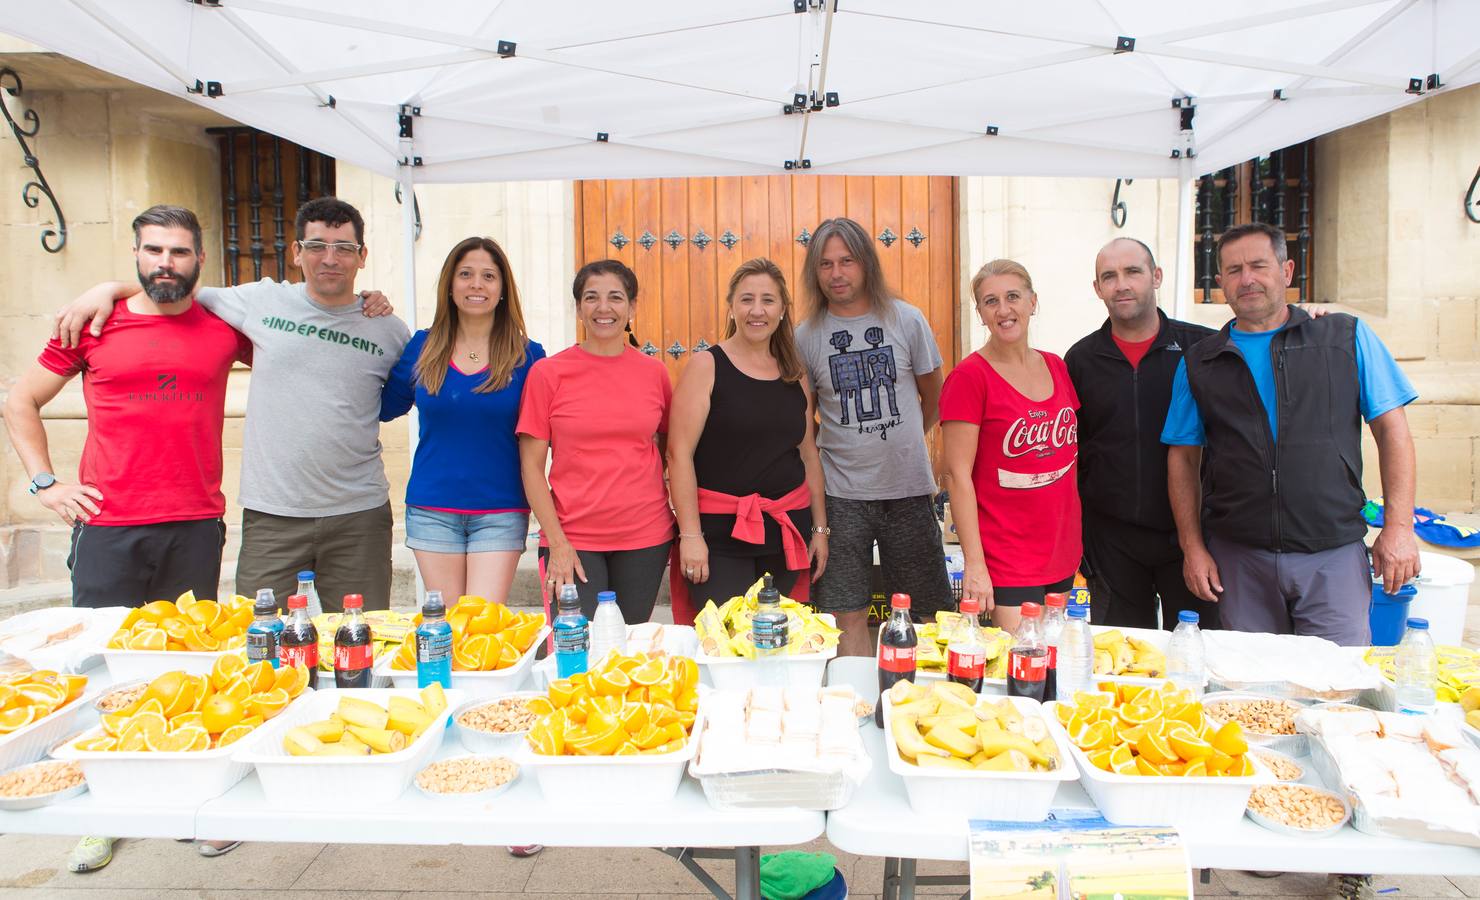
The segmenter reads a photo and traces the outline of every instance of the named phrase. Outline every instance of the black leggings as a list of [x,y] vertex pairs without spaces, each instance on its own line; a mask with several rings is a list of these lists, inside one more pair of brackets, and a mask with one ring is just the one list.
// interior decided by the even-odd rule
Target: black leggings
[[[631,550],[609,551],[576,550],[587,580],[575,579],[583,614],[589,619],[594,617],[598,601],[597,596],[600,591],[614,591],[625,622],[630,625],[649,621],[656,601],[656,595],[669,559],[671,540],[656,546]],[[543,564],[548,558],[548,547],[539,549],[539,558]],[[552,616],[556,605],[555,598],[551,597]]]
[[784,596],[790,592],[802,571],[787,570],[784,553],[742,557],[721,555],[711,552],[708,559],[709,577],[704,583],[689,585],[691,599],[696,612],[710,599],[721,605],[732,597],[741,595],[768,571],[774,576],[774,584]]

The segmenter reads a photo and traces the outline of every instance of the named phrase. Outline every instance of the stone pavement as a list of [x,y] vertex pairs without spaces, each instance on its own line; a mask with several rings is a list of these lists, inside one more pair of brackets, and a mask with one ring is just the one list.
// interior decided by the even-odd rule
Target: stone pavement
[[[392,846],[341,844],[247,844],[225,857],[205,860],[189,845],[166,840],[126,840],[116,845],[114,862],[100,871],[79,876],[65,871],[65,858],[74,841],[65,837],[0,835],[0,898],[56,898],[60,900],[245,900],[258,897],[273,900],[417,900],[423,898],[510,900],[706,900],[709,896],[676,861],[656,851],[551,848],[531,859],[514,859],[501,848]],[[1288,874],[1265,880],[1241,872],[1215,871],[1210,885],[1195,885],[1199,896],[1327,897],[1327,879],[1320,875]],[[1480,897],[1480,878],[1433,876],[1377,878],[1378,897],[1394,900]],[[855,898],[877,900],[882,877],[882,860],[842,854],[820,839],[800,849],[833,852]],[[705,861],[706,867],[727,890],[733,889],[733,870],[721,861]],[[965,864],[921,863],[918,874],[965,874]],[[921,885],[919,894],[958,896],[964,888]]]

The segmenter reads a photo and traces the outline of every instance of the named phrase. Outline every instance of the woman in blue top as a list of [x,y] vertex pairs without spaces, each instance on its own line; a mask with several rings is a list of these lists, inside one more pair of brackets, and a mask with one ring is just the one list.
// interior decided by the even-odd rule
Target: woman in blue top
[[406,543],[413,551],[427,590],[439,590],[450,601],[466,593],[506,603],[519,557],[527,543],[529,508],[522,486],[515,426],[525,379],[532,364],[546,355],[540,344],[528,340],[515,281],[506,254],[492,238],[470,237],[457,244],[446,258],[437,283],[437,305],[432,327],[414,334],[384,387],[380,420],[387,421],[406,414],[414,402],[419,411],[419,438],[406,495]]

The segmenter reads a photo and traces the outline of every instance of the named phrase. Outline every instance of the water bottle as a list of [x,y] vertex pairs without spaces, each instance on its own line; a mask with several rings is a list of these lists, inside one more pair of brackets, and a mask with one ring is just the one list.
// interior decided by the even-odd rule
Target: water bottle
[[1399,712],[1411,714],[1428,714],[1436,711],[1436,696],[1435,687],[1438,671],[1436,650],[1428,629],[1428,621],[1423,618],[1409,618],[1406,622],[1406,630],[1395,654],[1396,707]]
[[417,627],[414,635],[416,651],[418,688],[424,688],[433,683],[439,683],[444,688],[451,688],[452,630],[446,619],[446,611],[441,592],[433,590],[427,592],[425,604],[422,609],[422,621]]
[[1057,692],[1054,699],[1064,703],[1073,703],[1075,693],[1095,690],[1093,667],[1093,639],[1088,620],[1088,608],[1084,606],[1073,606],[1067,609],[1065,622],[1058,641],[1057,664]]
[[298,584],[295,593],[307,597],[307,615],[311,618],[317,617],[323,612],[320,598],[315,585],[315,573],[310,570],[299,571],[297,576]]
[[617,602],[616,594],[612,591],[603,591],[598,593],[598,605],[591,624],[590,637],[590,661],[599,665],[612,650],[625,655],[626,647],[627,627]]
[[279,644],[284,625],[279,617],[273,589],[267,588],[258,590],[253,608],[254,619],[248,629],[246,637],[248,663],[268,661],[274,669],[279,667]]
[[1183,610],[1178,613],[1178,623],[1169,640],[1167,655],[1167,677],[1177,688],[1190,690],[1195,698],[1202,696],[1205,679],[1205,646],[1199,627],[1199,614],[1193,611]]
[[558,612],[553,625],[553,634],[555,649],[557,677],[564,678],[587,671],[590,645],[589,622],[581,612],[579,594],[574,584],[566,584],[561,590],[558,600]]
[[751,636],[755,649],[758,667],[757,680],[759,684],[783,687],[788,683],[784,660],[788,651],[789,635],[789,618],[780,606],[780,592],[774,585],[772,575],[768,573],[763,576],[763,585],[757,596],[757,610],[751,622]]

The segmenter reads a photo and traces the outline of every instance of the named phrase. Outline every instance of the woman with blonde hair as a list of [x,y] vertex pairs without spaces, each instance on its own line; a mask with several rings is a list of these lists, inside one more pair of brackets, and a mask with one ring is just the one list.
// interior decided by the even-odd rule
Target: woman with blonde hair
[[[680,527],[678,561],[695,608],[712,599],[719,603],[742,593],[762,575],[770,572],[782,593],[791,591],[801,573],[812,565],[814,580],[826,568],[828,535],[822,473],[810,414],[812,391],[794,337],[792,304],[783,273],[771,259],[755,258],[740,265],[730,277],[725,340],[690,359],[675,388],[668,443],[670,492]],[[680,604],[675,601],[675,621],[680,617]]]
[[383,392],[381,419],[386,422],[406,413],[414,403],[419,413],[418,441],[406,494],[406,545],[412,549],[427,590],[440,590],[450,602],[465,593],[505,602],[528,535],[529,506],[523,490],[515,429],[524,384],[531,366],[546,355],[541,345],[528,339],[517,289],[507,255],[493,239],[473,236],[460,241],[446,257],[437,282],[437,305],[432,326],[413,335],[389,377]]
[[941,398],[945,464],[949,479],[954,519],[965,559],[964,596],[983,602],[996,626],[1015,629],[1023,602],[1042,602],[1046,593],[1069,591],[1081,556],[1080,503],[1077,488],[1077,396],[1062,358],[1030,347],[1028,325],[1039,304],[1028,271],[1016,261],[1000,259],[984,265],[971,282],[976,310],[989,334],[986,344],[963,360],[946,379]]

